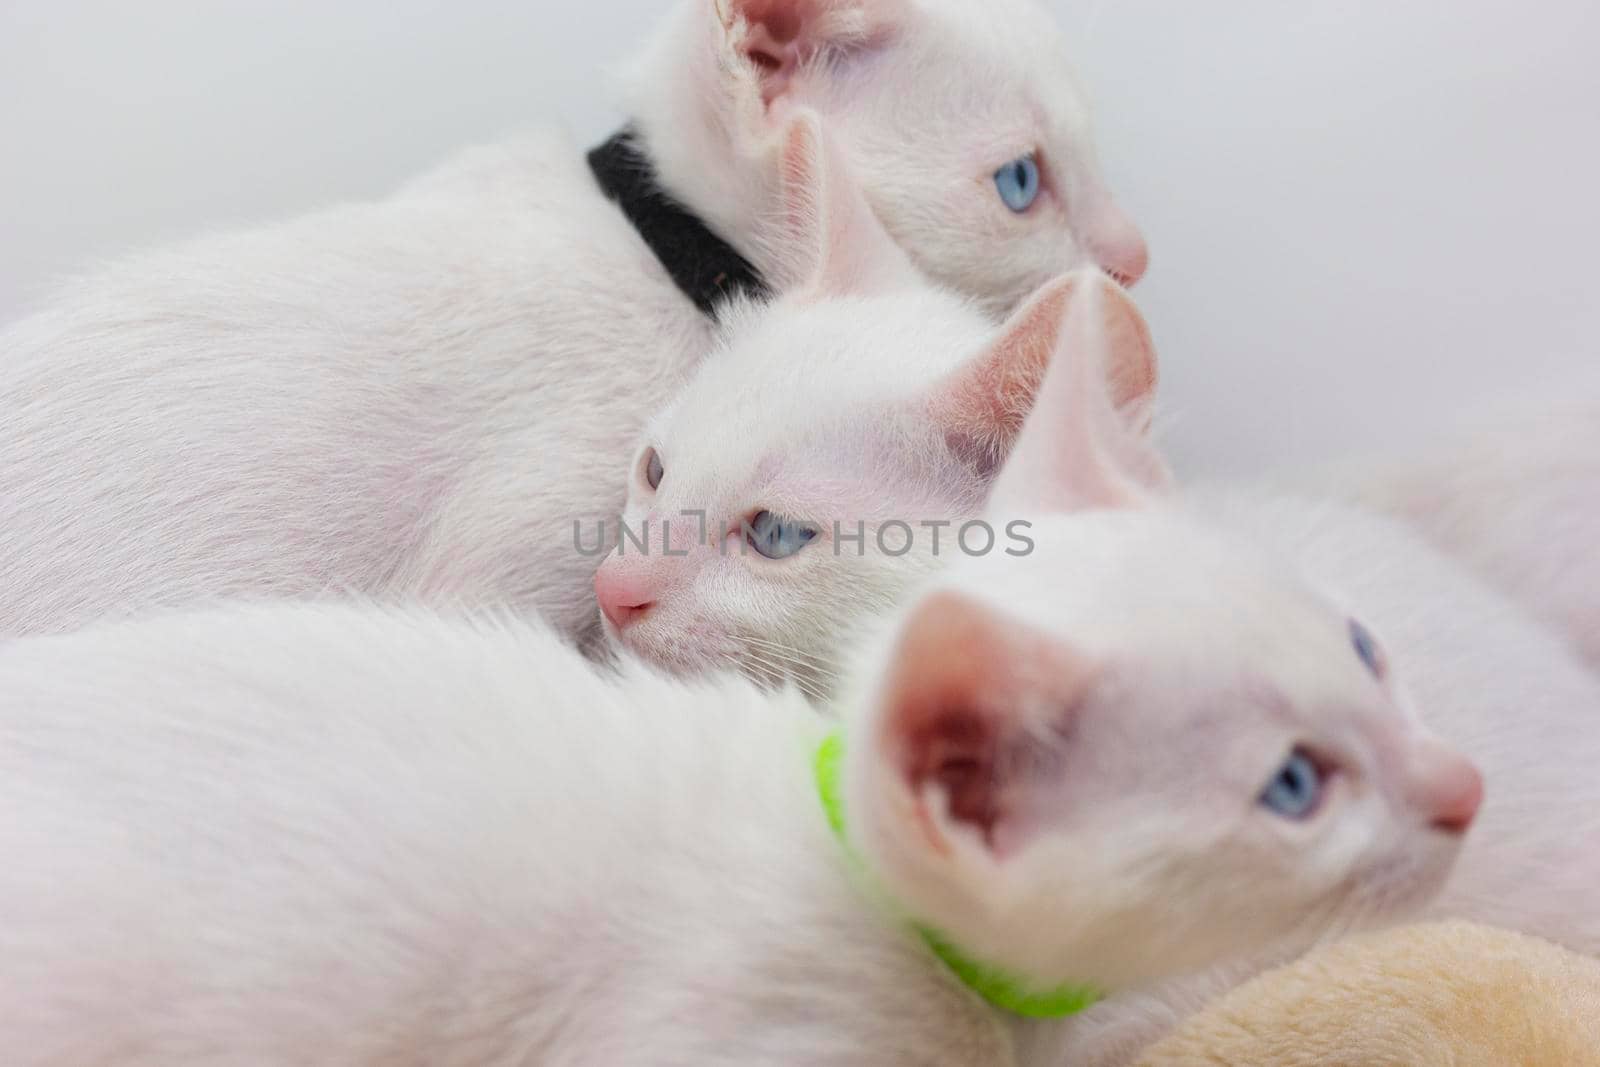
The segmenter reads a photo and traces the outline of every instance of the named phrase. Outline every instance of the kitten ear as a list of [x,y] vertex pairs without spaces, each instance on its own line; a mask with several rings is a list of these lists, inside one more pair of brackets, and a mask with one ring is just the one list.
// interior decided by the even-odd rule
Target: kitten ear
[[1087,381],[1135,436],[1147,430],[1157,378],[1156,356],[1143,320],[1124,290],[1096,269],[1061,276],[1041,288],[1004,324],[996,341],[984,352],[937,385],[931,399],[931,417],[942,425],[958,451],[970,453],[979,469],[992,472],[1010,455],[1048,375]]
[[991,514],[1027,514],[1140,505],[1171,484],[1171,471],[1147,439],[1156,381],[1156,359],[1146,325],[1125,290],[1096,270],[1072,275],[1054,357],[1050,361],[989,499]]
[[778,265],[774,281],[782,291],[794,290],[815,298],[868,294],[913,286],[921,280],[909,260],[879,222],[858,185],[852,179],[845,162],[815,113],[801,110],[785,129],[779,150],[780,214],[776,233],[768,241],[770,252],[766,259]]
[[873,710],[869,774],[885,775],[871,795],[882,803],[876,828],[900,838],[899,846],[943,859],[976,848],[990,861],[1015,853],[1038,826],[1021,815],[1027,800],[1062,774],[1061,753],[1075,710],[1096,674],[1095,667],[1056,639],[999,616],[969,597],[940,591],[919,604],[899,634]]
[[853,51],[872,47],[887,39],[906,16],[906,0],[717,0],[718,12],[728,46],[755,69],[763,103],[769,105],[788,93],[797,70],[823,53]]

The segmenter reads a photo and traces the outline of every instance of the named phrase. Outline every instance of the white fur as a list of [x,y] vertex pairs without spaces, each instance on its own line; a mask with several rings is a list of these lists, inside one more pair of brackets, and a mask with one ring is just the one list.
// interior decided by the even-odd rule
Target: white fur
[[1600,484],[1600,382],[1515,407],[1490,418],[1447,449],[1422,459],[1389,464],[1360,481],[1352,496],[1375,509],[1400,517],[1438,548],[1452,556],[1570,640],[1590,666],[1600,667]]
[[[1008,1062],[1006,1024],[959,989],[896,916],[932,923],[979,956],[1041,981],[1093,981],[1113,996],[1078,1020],[1012,1028],[1022,1065],[1116,1062],[1209,992],[1299,943],[1416,909],[1445,878],[1435,911],[1535,932],[1586,951],[1600,951],[1600,920],[1589,906],[1600,875],[1592,818],[1600,683],[1541,630],[1394,524],[1322,503],[1243,495],[1159,498],[1160,469],[1098,385],[1107,287],[1086,287],[1064,334],[1085,359],[1056,359],[991,504],[991,517],[1036,513],[1031,555],[965,561],[886,629],[839,700],[849,745],[844,810],[863,879],[826,832],[807,768],[820,727],[797,698],[730,683],[698,688],[635,674],[603,682],[544,632],[358,607],[260,606],[14,642],[0,652],[0,699],[16,710],[0,728],[3,872],[0,876],[0,1025],[33,1062],[238,1063],[242,1046],[264,1063],[323,1062],[654,1062]],[[1294,744],[1334,755],[1341,774],[1318,816],[1292,824],[1256,806],[1259,791]],[[1430,825],[1462,773],[1432,734],[1464,750],[1488,773],[1489,800],[1452,870],[1453,838]],[[1347,612],[1371,624],[1392,657],[1394,680],[1374,679],[1349,645]],[[943,725],[991,725],[1001,745]],[[1221,967],[1167,986],[1171,970]]]
[[[728,321],[739,350],[717,354],[671,405],[651,419],[645,437],[663,458],[665,473],[659,492],[650,492],[635,464],[624,520],[635,530],[651,533],[652,556],[614,555],[602,568],[602,580],[621,571],[655,606],[620,635],[622,645],[680,672],[742,662],[769,676],[792,676],[817,694],[832,687],[843,632],[857,619],[888,607],[939,563],[926,522],[953,522],[980,512],[986,479],[954,455],[925,415],[924,399],[939,382],[987,347],[992,331],[980,316],[957,300],[913,293],[833,302],[798,316],[742,310]],[[768,560],[743,544],[738,524],[763,508],[811,522],[820,530],[819,538],[789,560]],[[876,536],[883,523],[898,520],[913,527],[912,551],[901,557],[878,550]],[[675,525],[671,548],[691,552],[686,558],[667,557],[660,544],[663,519]],[[707,513],[713,536],[703,543],[693,510]],[[954,527],[943,535],[941,551],[953,551]],[[885,535],[892,552],[900,547],[898,528]]]
[[[580,641],[596,631],[589,581],[595,562],[573,550],[572,521],[614,516],[623,501],[623,474],[641,427],[711,347],[711,329],[595,184],[576,144],[544,137],[473,151],[384,200],[134,258],[73,285],[51,306],[0,335],[0,530],[0,634],[66,630],[103,615],[235,595],[275,598],[331,589],[535,608]],[[888,102],[948,93],[952,70],[974,70],[971,106],[936,123],[862,105],[848,129],[849,157],[863,163],[876,200],[947,213],[951,175],[930,159],[954,143],[995,140],[993,108],[1017,115],[1016,145],[1046,148],[1066,182],[1098,187],[1055,35],[1031,0],[1004,0],[990,29],[949,0],[908,5],[784,1],[756,5],[769,13],[795,8],[813,46],[781,91],[763,82],[748,50],[749,22],[732,0],[683,0],[636,68],[635,117],[670,192],[693,204],[777,281],[787,270],[767,225],[783,211],[776,141],[799,109],[815,104],[831,112],[858,93]],[[1050,202],[1023,218],[1001,206],[977,154],[959,199],[983,232],[897,225],[908,250],[925,264],[951,257],[950,278],[997,306],[1019,299],[1035,281],[1084,258],[1072,233],[1084,216]],[[1019,35],[1035,42],[1010,60],[1006,80],[990,77]],[[1022,121],[1030,99],[1071,117]],[[871,11],[883,32],[861,37],[850,16]]]
[[[1113,885],[1126,920],[1107,933],[1131,966],[1182,930],[1167,960],[1262,947],[1258,965],[1279,959],[1295,940],[1396,917],[1418,908],[1449,871],[1430,912],[1537,934],[1586,953],[1600,953],[1600,778],[1600,683],[1552,634],[1397,522],[1334,503],[1261,492],[1162,493],[1147,449],[1106,415],[1084,367],[1099,340],[1079,327],[1081,359],[1054,365],[990,506],[998,516],[1036,510],[1036,552],[1023,559],[963,560],[937,583],[933,599],[957,597],[1063,649],[1085,678],[1056,699],[1007,713],[977,709],[1051,754],[1023,765],[1045,769],[998,788],[1002,821],[1016,813],[1024,846],[1012,855],[958,849],[970,875],[930,879],[926,852],[896,859],[895,820],[879,825],[890,886],[932,908],[996,892],[1047,941],[1064,927],[1044,921],[1053,898],[1039,896],[1039,858],[1076,832],[1083,884],[1068,883],[1054,900],[1069,910],[1101,885]],[[1024,1055],[1056,1055],[1072,1065],[1117,1063],[1251,968],[1235,959],[1210,972],[1117,996],[1062,1026],[1032,1028]],[[1340,771],[1320,811],[1305,823],[1285,822],[1252,803],[1277,761],[1297,744],[1330,756]],[[1465,753],[1483,772],[1487,795],[1453,868],[1427,813],[1457,800],[1463,780],[1428,734]],[[1385,648],[1391,677],[1381,685],[1365,674],[1342,623],[1350,615],[1367,624]],[[1043,822],[1053,836],[1032,848],[1029,815],[1040,796],[1072,797],[1081,790],[1085,801],[1053,810]],[[862,763],[854,792],[875,813],[876,775]],[[962,841],[962,826],[936,807],[935,824]],[[960,909],[934,918],[959,929]]]
[[489,1067],[496,1065],[1006,1064],[1013,1061],[1004,1022],[951,978],[908,928],[872,904],[825,824],[809,768],[822,725],[799,696],[763,694],[740,682],[692,688],[637,672],[606,681],[551,634],[518,622],[470,623],[364,607],[281,604],[182,615],[12,642],[0,654],[0,804],[0,914],[0,1048],[7,1067],[266,1065]]
[[[1429,914],[1484,922],[1549,938],[1586,953],[1600,954],[1600,816],[1600,788],[1592,771],[1600,762],[1600,681],[1575,661],[1557,638],[1395,523],[1324,502],[1244,494],[1184,500],[1183,509],[1220,529],[1246,553],[1288,560],[1308,584],[1372,625],[1391,657],[1397,676],[1425,726],[1473,759],[1485,776],[1485,802],[1452,873]],[[1064,1064],[1126,1063],[1139,1048],[1246,973],[1227,968],[1137,995],[1111,999],[1056,1034]],[[1189,614],[1191,642],[1220,656],[1251,656],[1255,648],[1228,646],[1221,621],[1198,609]],[[991,594],[1019,599],[1044,585],[1037,572],[1053,538],[1041,531],[1039,559],[1015,567],[1016,579]],[[1049,529],[1063,534],[1055,550],[1063,562],[1080,559],[1081,536],[1068,530],[1069,520],[1054,520]],[[1215,750],[1202,741],[1189,752],[1194,775],[1215,774]],[[1219,615],[1237,611],[1236,586],[1217,583],[1212,590]],[[1193,892],[1175,889],[1165,899],[1177,912],[1185,909]],[[1166,546],[1176,557],[1187,551],[1181,538]],[[1241,884],[1261,884],[1246,871],[1238,871]],[[1368,823],[1362,832],[1377,835],[1382,826]],[[1259,960],[1265,966],[1280,958],[1268,953]]]
[[346,207],[284,225],[141,257],[83,283],[60,303],[0,334],[5,371],[0,387],[0,529],[0,633],[64,630],[107,614],[231,595],[294,596],[331,588],[376,592],[394,588],[435,599],[499,599],[542,609],[567,632],[582,632],[592,615],[586,561],[571,550],[570,516],[615,507],[613,485],[641,421],[709,345],[709,326],[675,289],[626,222],[598,195],[575,147],[557,139],[476,151],[377,204]]
[[[1452,847],[1426,827],[1429,742],[1408,708],[1489,770],[1490,798],[1437,908],[1600,950],[1600,928],[1587,905],[1600,870],[1583,815],[1596,749],[1596,681],[1516,614],[1389,523],[1290,499],[1200,498],[1142,509],[1038,518],[1033,555],[966,561],[889,626],[839,700],[848,738],[847,823],[865,878],[825,827],[809,769],[822,726],[800,697],[728,682],[689,685],[629,671],[605,680],[549,633],[522,623],[469,622],[348,604],[239,607],[13,641],[0,650],[0,850],[0,1041],[18,1066],[81,1064],[861,1063],[1046,1065],[1115,1062],[1191,1002],[1249,969],[1235,958],[1415,908],[1448,866]],[[934,788],[907,789],[906,764],[878,743],[904,724],[908,687],[962,678],[955,645],[921,650],[895,635],[969,611],[1006,621],[992,660],[1004,699],[940,705],[1020,721],[1072,711],[1061,732],[1024,727],[1032,758],[1000,761],[1009,823],[992,854]],[[898,908],[1019,973],[1098,982],[1114,996],[1069,1023],[1018,1025],[974,1001],[918,942]],[[1283,824],[1253,802],[1284,750],[1299,740],[1336,747],[1350,777],[1313,824]],[[1401,689],[1376,684],[1348,646],[1344,611],[1357,610],[1387,642]],[[1223,971],[1162,987],[1171,970],[1209,962]],[[929,819],[906,819],[906,802],[928,805]]]
[[[820,245],[795,255],[810,281],[770,308],[732,306],[726,318],[722,349],[704,363],[673,402],[649,421],[630,473],[624,521],[629,532],[597,572],[594,584],[612,642],[680,673],[736,665],[763,679],[792,678],[814,695],[825,696],[837,680],[839,652],[856,622],[898,602],[916,582],[962,552],[1004,551],[1018,543],[1007,530],[969,527],[1030,406],[1046,365],[1078,358],[1062,329],[1065,313],[1088,292],[1101,295],[1106,325],[1126,341],[1106,370],[1123,422],[1143,428],[1158,374],[1149,340],[1126,293],[1095,271],[1075,272],[1046,286],[995,331],[971,305],[920,280],[853,190],[820,176],[797,184],[822,191],[806,233]],[[747,525],[763,510],[810,527],[815,538],[791,557],[768,559],[748,544]],[[652,459],[659,462],[660,484],[649,484]]]
[[[366,606],[275,603],[156,618],[9,642],[0,655],[0,802],[0,913],[0,1044],[16,1066],[244,1064],[793,1064],[1063,1064],[1059,1043],[1118,1018],[1119,996],[1078,1023],[1026,1026],[980,1003],[925,949],[903,916],[934,922],[1007,968],[1086,978],[1159,980],[1181,962],[1216,958],[1342,917],[1335,911],[1293,914],[1350,872],[1347,905],[1394,891],[1392,873],[1333,858],[1315,881],[1259,879],[1295,869],[1293,855],[1267,856],[1231,828],[1199,843],[1172,839],[1172,792],[1183,792],[1182,766],[1219,769],[1134,719],[1143,745],[1052,800],[1033,829],[1031,859],[981,884],[933,861],[940,847],[876,802],[894,789],[851,789],[845,811],[860,868],[826,827],[810,767],[824,724],[798,694],[764,692],[742,682],[680,683],[636,670],[604,678],[552,634],[522,622],[465,621]],[[957,588],[1075,640],[1090,605],[1053,599],[1039,572],[1066,589],[1079,571],[1054,549],[1115,551],[1122,538],[1067,536],[1066,522],[1044,521],[1038,556],[953,578]],[[872,738],[896,722],[897,648],[868,658],[842,705],[853,776],[889,786],[905,779],[897,759],[875,760]],[[1332,692],[1353,691],[1361,675],[1337,669],[1338,642],[1314,626],[1317,604],[1299,606],[1308,621],[1286,633],[1289,648],[1310,633]],[[1142,896],[1149,847],[1172,853],[1166,876],[1192,874],[1187,895]],[[1254,901],[1260,928],[1175,953],[1173,948]],[[1416,830],[1403,817],[1357,852],[1381,857]],[[927,908],[937,879],[950,878],[966,909]],[[905,856],[922,850],[923,885],[914,889],[896,877]],[[1237,803],[1252,813],[1249,767],[1239,766]],[[1055,900],[1018,927],[1016,902]],[[1207,803],[1194,803],[1184,825],[1207,826]],[[1528,888],[1497,868],[1508,901]],[[1206,583],[1191,579],[1181,593],[1189,610]],[[1107,846],[1104,860],[1083,865],[1088,842]],[[1237,730],[1223,714],[1217,745]]]
[[[649,139],[666,185],[726,234],[758,233],[762,188],[772,180],[751,168],[749,138],[793,101],[821,113],[888,230],[923,272],[1003,313],[1056,274],[1092,263],[1125,280],[1136,280],[1146,268],[1146,250],[1137,230],[1118,208],[1098,172],[1084,92],[1064,59],[1067,43],[1043,4],[1030,0],[697,0],[679,6],[652,43],[626,71],[627,103]],[[809,12],[782,75],[786,88],[773,109],[763,113],[761,75],[753,65],[728,60],[729,41],[738,54],[760,45],[762,10]],[[996,198],[991,177],[998,168],[1030,151],[1040,154],[1047,192],[1027,215],[1012,215]],[[705,19],[705,7],[714,5],[729,28],[725,35]],[[694,77],[684,77],[686,56]]]

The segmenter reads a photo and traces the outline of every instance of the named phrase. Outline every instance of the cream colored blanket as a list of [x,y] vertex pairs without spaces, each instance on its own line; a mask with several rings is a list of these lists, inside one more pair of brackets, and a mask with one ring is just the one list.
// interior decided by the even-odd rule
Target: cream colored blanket
[[1230,992],[1143,1055],[1142,1067],[1600,1067],[1600,962],[1525,936],[1464,923],[1443,923],[1402,928],[1325,946],[1294,963],[1266,973]]

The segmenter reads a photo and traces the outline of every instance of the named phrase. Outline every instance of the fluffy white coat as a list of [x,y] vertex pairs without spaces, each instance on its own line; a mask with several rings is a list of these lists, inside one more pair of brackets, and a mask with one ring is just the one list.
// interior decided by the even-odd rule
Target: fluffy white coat
[[[643,425],[712,347],[712,330],[589,174],[579,147],[557,137],[537,137],[472,151],[382,200],[134,258],[77,282],[38,313],[0,334],[0,529],[0,634],[64,631],[101,616],[233,596],[288,597],[331,589],[534,608],[579,641],[598,629],[589,583],[596,561],[573,550],[572,522],[614,517],[622,505],[629,457]],[[1131,278],[1143,271],[1143,245],[1096,178],[1080,95],[1067,72],[1059,35],[1033,0],[1004,0],[1005,18],[954,0],[683,0],[630,71],[636,125],[668,192],[692,205],[780,287],[791,279],[781,133],[808,107],[834,125],[849,170],[857,171],[911,257],[993,307],[1009,307],[1042,280],[1095,255]],[[1008,211],[994,190],[993,169],[1030,151],[1044,163],[1050,183],[1026,215]]]

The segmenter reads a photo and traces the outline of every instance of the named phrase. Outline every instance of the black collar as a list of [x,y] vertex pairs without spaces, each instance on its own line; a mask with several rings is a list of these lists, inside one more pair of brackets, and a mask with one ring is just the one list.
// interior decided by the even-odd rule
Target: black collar
[[735,294],[766,296],[771,291],[757,269],[727,243],[711,231],[702,220],[663,191],[657,183],[654,165],[641,147],[632,127],[623,129],[587,155],[590,168],[606,197],[616,202],[678,286],[706,316],[713,316],[716,303]]

